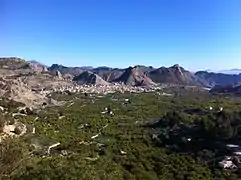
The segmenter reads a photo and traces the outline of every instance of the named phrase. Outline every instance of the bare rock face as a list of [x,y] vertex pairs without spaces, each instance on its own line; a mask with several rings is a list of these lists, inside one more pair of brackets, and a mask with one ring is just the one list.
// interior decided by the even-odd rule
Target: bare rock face
[[104,80],[108,82],[112,82],[116,79],[120,77],[124,72],[125,71],[124,69],[120,69],[116,68],[114,69],[106,67],[99,67],[92,70],[93,73],[98,75],[99,76]]
[[79,75],[74,77],[73,80],[75,82],[78,84],[89,84],[102,85],[106,85],[110,84],[97,75],[89,71],[85,71],[85,72]]
[[6,79],[0,78],[0,96],[3,96],[9,99],[13,100],[17,102],[20,102],[24,104],[29,107],[34,107],[35,105],[42,104],[42,103],[46,98],[46,97],[40,94],[34,92],[25,84],[20,80],[18,79]]
[[[57,89],[61,89],[61,87],[73,87],[74,83],[72,81],[72,77],[63,77],[60,71],[56,71],[56,74],[52,74],[48,71],[47,67],[36,61],[30,61],[28,62],[23,59],[14,57],[12,58],[0,58],[0,97],[4,97],[11,100],[25,104],[28,107],[35,107],[40,106],[49,99],[46,97],[52,90]],[[23,113],[28,115],[30,112]],[[36,92],[36,89],[41,90]]]
[[175,84],[186,85],[199,85],[199,84],[195,75],[176,64],[176,65],[173,66],[168,68],[164,67],[162,67],[150,72],[149,75],[149,76],[154,82],[159,83]]
[[130,67],[117,79],[114,81],[121,82],[122,82],[127,85],[136,86],[151,86],[156,84],[148,77],[147,72],[143,71],[139,66],[134,66],[136,67]]
[[38,62],[33,60],[34,61],[30,61],[28,62],[31,69],[35,72],[40,73],[44,72],[48,72],[48,70],[46,66]]
[[55,73],[57,71],[61,72],[61,74],[70,74],[74,76],[76,76],[84,72],[85,70],[84,68],[76,67],[66,67],[62,65],[54,64],[52,66],[48,68],[49,72]]

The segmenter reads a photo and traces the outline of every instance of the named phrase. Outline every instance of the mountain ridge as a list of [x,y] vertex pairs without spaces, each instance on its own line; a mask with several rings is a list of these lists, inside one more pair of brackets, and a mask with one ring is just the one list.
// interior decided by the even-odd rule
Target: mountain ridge
[[15,57],[11,57],[9,58],[0,58],[0,66],[2,74],[7,75],[13,73],[17,74],[20,72],[26,74],[36,72],[40,73],[47,72],[55,76],[57,74],[59,76],[68,77],[69,80],[74,80],[78,79],[79,82],[84,82],[87,84],[91,84],[98,81],[92,81],[90,77],[99,80],[98,82],[102,82],[102,84],[106,84],[116,82],[120,82],[128,85],[137,86],[151,86],[157,84],[169,84],[186,85],[190,85],[208,87],[213,87],[217,85],[224,85],[241,83],[241,75],[219,73],[203,71],[199,71],[195,73],[189,71],[177,64],[170,67],[166,67],[162,66],[158,68],[155,68],[151,66],[137,65],[126,68],[115,68],[103,66],[95,68],[91,66],[73,67],[69,67],[58,64],[53,64],[48,67],[37,61],[27,61],[23,59]]

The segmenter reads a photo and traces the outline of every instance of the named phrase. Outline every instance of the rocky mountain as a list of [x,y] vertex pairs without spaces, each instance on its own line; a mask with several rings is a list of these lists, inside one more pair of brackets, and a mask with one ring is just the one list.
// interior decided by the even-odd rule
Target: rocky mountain
[[97,75],[92,72],[89,71],[85,71],[79,75],[75,76],[73,79],[73,81],[77,83],[78,84],[89,84],[102,85],[106,85],[109,83],[107,82]]
[[198,85],[200,84],[194,74],[186,70],[178,65],[174,65],[174,66],[168,68],[164,67],[159,68],[154,70],[149,73],[149,76],[154,82],[159,83],[177,84],[186,85]]
[[142,71],[146,73],[148,73],[156,69],[151,66],[137,65],[136,65],[133,67],[137,67]]
[[236,94],[241,95],[241,84],[236,84],[238,85],[232,85],[220,86],[218,85],[213,87],[210,91],[212,93],[221,93]]
[[104,67],[97,67],[99,68],[95,68],[91,71],[96,74],[106,81],[108,82],[112,82],[117,79],[123,74],[125,70],[123,69],[114,68]]
[[0,78],[0,96],[6,98],[10,100],[14,100],[14,101],[23,103],[24,104],[29,107],[42,104],[45,100],[46,102],[46,97],[40,94],[33,92],[30,87],[18,78],[16,79],[10,79]]
[[40,63],[39,63],[36,61],[25,61],[24,59],[13,57],[7,57],[5,58],[0,58],[0,77],[13,76],[21,76],[30,74],[46,72],[48,71],[46,67]]
[[48,71],[47,66],[37,61],[33,60],[32,61],[28,61],[29,64],[31,68],[37,72],[47,72]]
[[51,73],[56,74],[57,71],[61,73],[62,75],[66,76],[70,79],[81,74],[87,70],[95,74],[99,77],[108,82],[122,82],[126,84],[133,85],[138,85],[149,86],[150,84],[157,83],[177,84],[182,85],[199,85],[207,87],[212,87],[216,85],[220,85],[235,84],[241,82],[241,75],[218,73],[203,71],[196,72],[195,74],[190,72],[186,70],[182,67],[178,65],[173,66],[168,68],[164,67],[157,68],[157,69],[150,66],[144,66],[138,65],[133,68],[120,69],[116,68],[104,67],[99,67],[95,68],[87,66],[85,67],[68,67],[56,64],[51,65],[48,69]]
[[75,76],[76,76],[84,72],[85,70],[85,68],[77,67],[68,67],[61,65],[57,64],[53,64],[52,66],[48,68],[49,71],[53,73],[56,73],[58,71],[62,74],[69,74]]
[[[107,82],[122,82],[129,85],[147,86],[152,85],[156,83],[167,83],[171,84],[192,85],[198,85],[200,84],[194,74],[186,70],[178,65],[175,65],[169,68],[162,67],[158,69],[156,69],[150,66],[136,65],[136,66],[123,69],[114,68],[106,67],[100,67],[87,70],[93,73],[97,75]],[[61,65],[53,64],[48,70],[55,73],[58,71],[62,74],[69,74],[75,76],[82,74],[86,69],[82,67],[66,67]]]
[[41,91],[41,89],[50,90],[57,89],[57,90],[63,87],[72,87],[73,85],[72,78],[70,82],[64,78],[66,77],[60,78],[57,76],[50,73],[45,66],[40,63],[36,61],[25,61],[24,59],[13,57],[8,58],[0,58],[0,97],[3,97],[7,99],[22,103],[29,107],[39,106],[40,105],[48,100],[45,94],[38,92],[32,90],[37,89]]
[[[188,71],[179,65],[175,65],[171,67],[167,68],[166,67],[154,68],[150,66],[145,66],[139,65],[131,67],[124,69],[113,68],[102,66],[104,67],[100,67],[94,68],[90,66],[76,67],[67,67],[62,65],[54,64],[50,67],[47,68],[46,66],[36,61],[25,61],[24,59],[13,57],[6,58],[0,58],[0,77],[13,77],[29,76],[37,73],[38,74],[44,72],[48,74],[47,76],[53,77],[56,80],[57,75],[62,78],[57,78],[58,82],[60,80],[64,81],[67,80],[69,82],[73,80],[82,83],[92,84],[102,82],[100,83],[109,82],[122,82],[129,85],[140,86],[149,86],[158,83],[176,84],[183,85],[195,85],[209,87],[213,87],[216,85],[225,85],[241,83],[241,74],[230,74],[218,73],[203,71],[196,72],[195,74]],[[234,72],[238,72],[238,68],[231,71]],[[45,79],[46,77],[42,78]]]
[[148,72],[143,71],[142,67],[138,66],[133,66],[135,67],[130,67],[126,69],[124,73],[118,78],[113,81],[118,82],[119,82],[123,83],[127,85],[138,86],[148,86],[155,85],[155,84],[148,76]]
[[241,74],[237,75],[233,75],[218,73],[212,73],[204,71],[198,71],[200,72],[196,72],[195,75],[202,84],[206,86],[213,87],[217,85],[227,85],[241,83]]
[[0,68],[11,70],[26,69],[30,68],[30,64],[26,61],[23,59],[15,57],[2,57],[4,58],[0,58]]

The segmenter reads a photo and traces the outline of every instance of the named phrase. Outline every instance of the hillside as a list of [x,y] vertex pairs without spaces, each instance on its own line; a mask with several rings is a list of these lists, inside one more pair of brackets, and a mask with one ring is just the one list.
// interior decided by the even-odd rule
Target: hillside
[[[239,144],[241,137],[239,128],[241,124],[240,97],[235,95],[241,93],[241,86],[215,87],[210,92],[197,86],[188,86],[211,81],[216,82],[223,76],[210,74],[202,77],[201,74],[194,75],[178,65],[167,68],[162,67],[158,69],[142,66],[136,66],[125,69],[117,69],[102,67],[87,70],[57,66],[51,70],[41,71],[43,66],[37,62],[27,62],[23,60],[10,59],[1,62],[0,72],[6,72],[0,76],[0,149],[2,155],[0,159],[0,179],[38,179],[41,173],[41,179],[171,179],[240,179],[240,164],[235,154],[227,149],[229,143]],[[153,80],[159,83],[179,85],[164,86],[156,84]],[[231,165],[228,169],[223,165],[227,160]],[[234,95],[225,94],[225,97],[216,93],[233,93]],[[215,80],[206,78],[210,76],[218,76]],[[125,84],[110,83],[104,80],[112,82],[121,82]],[[228,82],[237,76],[230,76]]]
[[218,85],[213,87],[210,91],[212,93],[222,93],[220,94],[224,93],[226,94],[226,93],[230,94],[241,95],[241,85],[239,84],[237,85],[232,85],[220,86]]
[[32,61],[28,61],[29,64],[31,68],[35,70],[37,72],[47,72],[48,71],[47,66],[37,61],[33,60]]
[[80,74],[84,72],[85,70],[85,68],[77,67],[67,67],[62,65],[54,64],[52,66],[48,68],[49,71],[53,73],[56,73],[54,72],[58,71],[62,74],[69,74],[75,76]]
[[147,72],[143,71],[141,67],[138,66],[132,67],[127,68],[123,74],[118,78],[114,81],[123,83],[127,85],[138,86],[151,86],[156,84],[148,77],[148,76]]
[[[105,81],[110,83],[115,82],[119,82],[123,83],[127,85],[138,86],[150,86],[156,83],[161,84],[188,85],[200,86],[209,87],[213,87],[217,85],[229,85],[241,83],[241,74],[228,74],[218,73],[203,71],[196,72],[195,74],[190,72],[179,65],[175,65],[167,68],[167,67],[154,68],[150,66],[146,66],[138,65],[124,69],[105,67],[100,67],[94,68],[90,66],[74,67],[67,67],[62,65],[54,64],[52,66],[48,67],[44,65],[37,61],[26,61],[23,59],[15,57],[11,57],[7,58],[3,57],[4,58],[0,58],[0,77],[10,77],[14,76],[17,77],[25,76],[34,75],[38,74],[38,78],[42,74],[44,79],[46,75],[48,76],[55,77],[57,73],[57,75],[62,78],[63,81],[74,82],[77,77],[81,79],[81,80],[76,81],[82,84],[84,83],[91,84],[100,82],[100,84],[106,84]],[[97,80],[90,81],[87,77],[82,77],[87,74],[83,72],[88,71],[89,73],[88,78],[92,77]],[[53,78],[52,81],[54,82],[56,78]],[[78,77],[81,73],[83,76]],[[75,77],[74,81],[71,80]],[[87,78],[89,80],[83,80]]]
[[[241,116],[239,112],[241,107],[240,97],[228,98],[216,96],[210,96],[208,92],[198,93],[190,91],[183,91],[174,97],[156,93],[119,93],[101,96],[97,93],[86,97],[82,92],[70,95],[54,93],[53,98],[57,101],[66,100],[65,104],[61,106],[54,106],[19,117],[15,121],[12,115],[17,109],[16,105],[10,104],[12,111],[8,111],[10,116],[6,116],[0,111],[2,119],[9,123],[1,125],[3,133],[0,132],[1,144],[1,160],[0,179],[15,179],[19,180],[32,179],[119,179],[129,179],[152,180],[165,179],[169,180],[196,179],[204,180],[219,179],[240,179],[240,169],[237,157],[227,150],[227,145],[231,143],[238,144],[241,138],[240,132]],[[226,162],[227,156],[233,168],[222,169],[221,162]],[[219,112],[214,109],[209,111],[210,107],[224,107],[224,112]],[[172,90],[165,89],[164,92],[175,94]],[[12,135],[12,138],[4,140],[7,135]],[[4,108],[9,106],[0,101]]]
[[232,75],[219,73],[215,73],[203,71],[200,71],[195,73],[195,76],[198,77],[199,81],[200,81],[207,86],[214,87],[212,86],[219,85],[227,85],[241,83],[241,74],[237,75]]
[[84,72],[79,75],[74,77],[73,80],[75,82],[78,84],[87,84],[102,85],[106,85],[109,83],[105,81],[102,78],[95,74],[89,71],[86,71]]
[[117,79],[122,75],[125,70],[116,68],[112,69],[114,68],[103,67],[100,67],[92,69],[92,72],[96,74],[106,81],[108,82],[112,82],[116,79]]
[[174,66],[168,68],[164,67],[159,68],[150,72],[149,75],[149,76],[154,82],[159,83],[177,84],[186,85],[199,85],[199,84],[195,76],[190,72],[186,70],[178,65],[174,65]]
[[141,85],[148,86],[154,83],[166,84],[189,85],[194,85],[208,87],[212,87],[216,85],[223,85],[241,83],[241,75],[217,73],[204,71],[199,71],[195,73],[195,74],[189,71],[178,65],[176,65],[169,67],[164,67],[156,68],[145,66],[137,65],[132,68],[120,69],[116,68],[102,67],[95,68],[81,67],[67,67],[60,65],[54,64],[47,69],[54,74],[57,70],[58,71],[63,74],[68,74],[74,76],[80,75],[82,73],[87,70],[97,75],[107,82],[122,82],[129,85]]
[[29,107],[34,107],[41,106],[43,102],[45,102],[50,98],[46,98],[47,92],[45,94],[38,91],[32,91],[37,89],[54,90],[60,89],[62,87],[69,87],[73,86],[73,82],[69,81],[69,79],[65,79],[65,76],[61,77],[51,73],[47,70],[46,66],[36,61],[26,61],[20,58],[13,57],[11,58],[0,58],[0,97],[3,97],[7,99],[22,103]]

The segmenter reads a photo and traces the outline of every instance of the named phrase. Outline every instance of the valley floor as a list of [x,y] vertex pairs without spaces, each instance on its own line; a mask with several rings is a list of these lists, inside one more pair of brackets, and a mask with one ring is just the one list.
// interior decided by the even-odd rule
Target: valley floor
[[164,92],[110,94],[102,96],[91,94],[71,94],[67,95],[53,94],[52,97],[57,100],[66,101],[65,105],[48,107],[30,115],[17,117],[18,121],[35,127],[35,133],[30,133],[16,138],[6,139],[1,143],[0,172],[1,179],[67,179],[108,179],[112,180],[125,179],[155,180],[160,179],[164,180],[201,179],[205,180],[212,179],[239,179],[241,176],[238,164],[234,162],[236,168],[223,170],[220,166],[220,162],[227,156],[234,158],[229,151],[225,149],[227,144],[237,144],[241,138],[238,126],[241,122],[241,117],[239,111],[241,107],[241,99],[237,97],[213,96],[204,92],[195,92],[170,90]]

